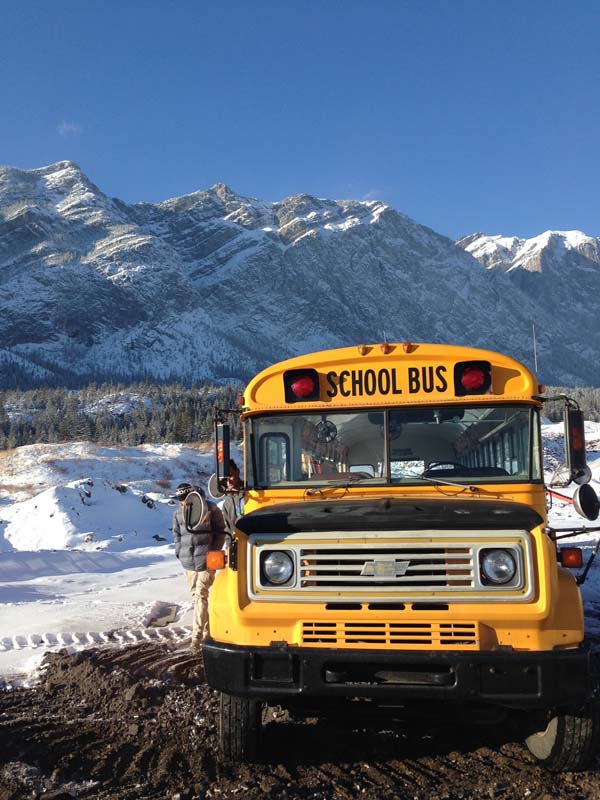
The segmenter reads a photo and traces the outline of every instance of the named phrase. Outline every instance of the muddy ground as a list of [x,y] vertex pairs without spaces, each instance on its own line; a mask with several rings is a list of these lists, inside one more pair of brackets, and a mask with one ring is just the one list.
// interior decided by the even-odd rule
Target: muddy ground
[[220,761],[217,740],[218,695],[204,685],[201,658],[194,658],[183,646],[144,644],[121,649],[105,648],[69,655],[65,652],[47,656],[44,679],[34,688],[0,691],[0,800],[90,798],[101,800],[191,800],[195,798],[298,798],[318,800],[360,798],[367,800],[457,800],[467,798],[490,798],[500,800],[566,798],[600,798],[600,764],[586,773],[553,775],[542,770],[519,742],[519,722],[471,727],[460,717],[436,725],[411,723],[399,729],[368,729],[313,720],[291,723],[285,714],[271,714],[265,729],[266,761],[256,766],[227,766]]

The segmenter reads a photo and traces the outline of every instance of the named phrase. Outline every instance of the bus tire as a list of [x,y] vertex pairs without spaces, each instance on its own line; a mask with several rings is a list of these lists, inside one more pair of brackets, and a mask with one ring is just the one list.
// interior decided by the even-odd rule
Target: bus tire
[[257,758],[260,748],[262,721],[261,717],[262,705],[260,701],[234,696],[221,692],[220,699],[220,744],[223,757],[225,761],[235,763],[253,762]]
[[552,772],[579,771],[586,769],[591,765],[597,753],[598,738],[600,727],[600,720],[597,703],[590,702],[575,710],[556,713],[537,731],[528,736],[525,741],[527,747],[541,765]]

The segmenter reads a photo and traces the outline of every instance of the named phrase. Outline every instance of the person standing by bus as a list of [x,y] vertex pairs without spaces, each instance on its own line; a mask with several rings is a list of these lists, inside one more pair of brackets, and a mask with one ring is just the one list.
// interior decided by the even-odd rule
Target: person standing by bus
[[[206,558],[209,550],[219,550],[223,546],[226,527],[223,515],[215,503],[206,499],[204,491],[187,483],[182,483],[176,488],[175,497],[178,502],[178,508],[174,511],[172,526],[176,555],[184,570],[193,601],[193,612],[192,649],[199,649],[203,640],[209,636],[209,624],[208,605],[209,591],[215,577],[215,571],[207,569]],[[205,518],[195,530],[189,531],[186,526],[184,516],[185,499],[192,491],[196,491],[202,496],[207,507]]]

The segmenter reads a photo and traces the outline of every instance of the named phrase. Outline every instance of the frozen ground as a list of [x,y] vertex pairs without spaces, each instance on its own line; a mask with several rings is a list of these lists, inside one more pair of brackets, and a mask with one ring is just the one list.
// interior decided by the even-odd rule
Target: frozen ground
[[[170,528],[173,506],[170,496],[178,483],[185,480],[205,485],[213,466],[212,450],[176,445],[150,445],[133,448],[112,448],[83,443],[56,445],[35,445],[0,454],[0,679],[9,684],[33,679],[45,652],[63,648],[80,649],[104,642],[179,641],[188,635],[191,622],[191,604],[182,571],[174,556]],[[600,555],[583,588],[589,630],[600,636]],[[554,496],[550,515],[554,526],[586,525],[586,521],[576,515],[570,502]],[[600,490],[600,424],[586,428],[594,489]],[[546,425],[544,432],[549,467],[560,458],[561,425]],[[572,541],[591,551],[600,532],[583,532]],[[556,490],[567,497],[573,492],[571,488]],[[588,529],[600,523],[587,523]]]
[[191,605],[181,568],[174,555],[170,529],[174,503],[169,499],[176,485],[185,480],[205,485],[213,463],[212,451],[177,445],[161,445],[126,448],[99,447],[89,443],[55,445],[35,445],[0,454],[0,677],[10,680],[12,676],[34,673],[45,652],[66,646],[75,649],[106,641],[144,641],[162,637],[172,641],[185,636],[191,619]]

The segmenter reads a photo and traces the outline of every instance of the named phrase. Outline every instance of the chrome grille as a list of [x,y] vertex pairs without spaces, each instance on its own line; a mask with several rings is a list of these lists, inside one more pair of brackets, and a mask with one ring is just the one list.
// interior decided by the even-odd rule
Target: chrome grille
[[330,548],[301,548],[299,553],[300,588],[311,587],[340,589],[344,588],[389,587],[468,587],[473,585],[474,558],[472,548],[461,546],[443,547],[427,545],[412,545],[408,548],[374,547],[368,550],[344,547]]
[[[534,587],[532,571],[533,559],[531,536],[525,531],[503,530],[422,530],[397,532],[373,531],[368,534],[357,532],[334,532],[278,534],[253,534],[249,537],[250,557],[247,562],[249,597],[253,600],[299,602],[325,602],[346,600],[350,602],[413,602],[417,598],[434,600],[438,602],[498,602],[498,595],[512,602],[528,602],[533,595]],[[485,581],[480,572],[480,551],[490,548],[506,548],[513,554],[518,568],[514,578],[509,584],[493,585]],[[267,579],[260,566],[266,555],[273,550],[286,552],[293,564],[293,574],[285,584],[275,585]]]

